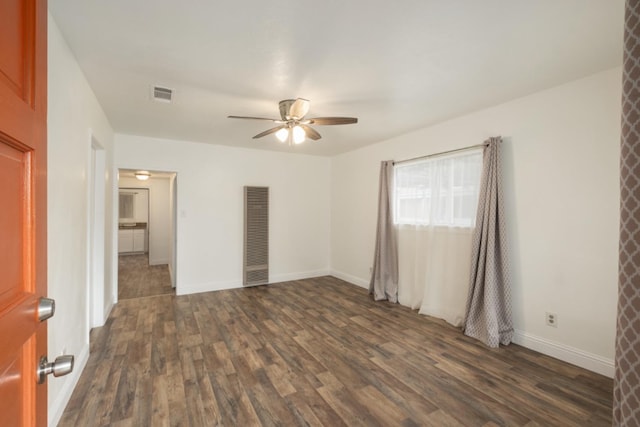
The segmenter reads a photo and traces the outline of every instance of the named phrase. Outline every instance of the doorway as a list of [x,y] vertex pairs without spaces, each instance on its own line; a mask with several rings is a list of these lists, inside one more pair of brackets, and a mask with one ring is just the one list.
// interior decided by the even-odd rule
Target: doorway
[[[118,210],[119,214],[118,231],[118,300],[171,294],[175,294],[175,224],[176,194],[175,188],[176,172],[146,171],[142,175],[140,170],[120,169],[118,176]],[[136,173],[141,176],[136,178]]]

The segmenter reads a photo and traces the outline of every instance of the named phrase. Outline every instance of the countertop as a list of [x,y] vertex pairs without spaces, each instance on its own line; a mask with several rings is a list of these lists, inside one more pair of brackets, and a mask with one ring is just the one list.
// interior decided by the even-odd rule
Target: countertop
[[[147,223],[141,222],[137,222],[139,223],[120,223],[119,226],[119,230],[125,230],[129,229],[133,230],[138,229],[146,229],[147,227]],[[123,225],[126,224],[128,225]]]

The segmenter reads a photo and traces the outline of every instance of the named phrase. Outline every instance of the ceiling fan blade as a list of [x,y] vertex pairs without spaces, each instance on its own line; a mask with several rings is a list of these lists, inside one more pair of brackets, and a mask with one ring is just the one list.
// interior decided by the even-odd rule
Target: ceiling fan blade
[[291,105],[289,109],[288,116],[292,118],[302,119],[309,111],[309,107],[310,101],[302,98],[297,98]]
[[287,120],[287,116],[289,113],[290,108],[292,104],[296,100],[286,99],[288,100],[283,100],[279,102],[279,109],[280,115],[282,120]]
[[358,118],[348,117],[319,117],[310,119],[310,124],[319,125],[335,125],[354,124],[358,122]]
[[298,125],[305,131],[305,136],[313,140],[317,140],[321,139],[321,135],[315,130],[309,126],[302,124]]
[[254,136],[253,139],[257,139],[276,132],[281,129],[286,127],[286,125],[280,125],[282,126],[277,126],[273,128],[269,129]]
[[262,120],[272,121],[273,122],[279,123],[277,122],[282,122],[281,120],[269,118],[258,117],[244,116],[237,116],[231,115],[227,118],[242,119]]

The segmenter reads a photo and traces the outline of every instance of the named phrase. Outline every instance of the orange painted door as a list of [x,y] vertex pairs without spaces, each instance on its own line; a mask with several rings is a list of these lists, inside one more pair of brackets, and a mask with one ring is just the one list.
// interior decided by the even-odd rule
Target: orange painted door
[[47,295],[46,266],[46,132],[47,56],[46,51],[47,11],[46,0],[0,0],[0,426],[43,426],[47,424],[47,397],[46,384],[37,385],[36,370],[40,355],[47,355],[47,339],[46,322],[39,322],[37,316],[38,299]]

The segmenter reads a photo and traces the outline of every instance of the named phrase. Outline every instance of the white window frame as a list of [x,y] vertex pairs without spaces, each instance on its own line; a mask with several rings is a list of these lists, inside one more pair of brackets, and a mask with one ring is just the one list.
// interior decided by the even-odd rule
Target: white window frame
[[[455,205],[456,196],[471,192],[479,193],[482,165],[482,148],[457,153],[432,156],[408,162],[404,162],[394,165],[394,180],[392,196],[393,221],[396,226],[403,226],[407,225],[414,226],[455,227],[466,228],[471,228],[475,227],[475,208],[471,217],[461,218],[456,218]],[[433,192],[433,188],[429,187],[423,189],[421,197],[415,197],[416,191],[412,195],[407,192],[404,196],[399,194],[398,181],[397,176],[402,169],[420,164],[436,164],[445,160],[466,159],[471,156],[476,156],[479,161],[479,168],[476,182],[473,187],[470,185],[464,185],[450,186],[451,194],[445,191],[443,194],[449,207],[446,219],[425,217],[421,218],[410,218],[405,215],[401,215],[401,211],[400,201],[404,199],[414,199],[421,200],[424,204],[430,199]],[[455,182],[454,178],[456,171],[456,167],[450,167],[448,173],[450,182]]]

